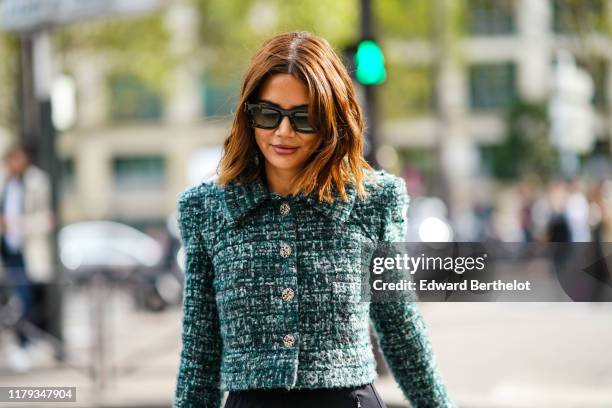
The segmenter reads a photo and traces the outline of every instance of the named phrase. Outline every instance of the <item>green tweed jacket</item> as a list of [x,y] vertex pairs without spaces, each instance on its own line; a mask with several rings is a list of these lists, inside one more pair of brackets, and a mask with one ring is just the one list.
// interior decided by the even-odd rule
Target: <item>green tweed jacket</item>
[[403,180],[382,171],[377,171],[373,181],[366,183],[367,199],[359,199],[353,186],[348,187],[349,201],[338,198],[332,203],[319,202],[314,196],[284,197],[269,191],[262,180],[244,185],[233,183],[223,188],[211,180],[183,191],[178,197],[178,220],[185,253],[185,284],[183,304],[182,348],[173,407],[220,408],[223,391],[263,388],[284,388],[288,389],[349,387],[372,382],[377,378],[376,365],[368,328],[371,320],[389,368],[413,407],[454,407],[438,373],[424,323],[416,304],[412,302],[360,302],[355,284],[361,281],[360,242],[402,241],[405,235],[405,217],[409,201]]

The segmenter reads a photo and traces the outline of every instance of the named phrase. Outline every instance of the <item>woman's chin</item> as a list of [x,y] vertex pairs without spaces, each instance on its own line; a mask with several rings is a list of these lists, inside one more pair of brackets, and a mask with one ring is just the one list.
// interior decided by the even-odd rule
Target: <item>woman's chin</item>
[[297,160],[293,159],[283,158],[274,158],[271,160],[267,160],[269,166],[273,169],[284,171],[288,171],[298,169],[300,168],[300,164]]

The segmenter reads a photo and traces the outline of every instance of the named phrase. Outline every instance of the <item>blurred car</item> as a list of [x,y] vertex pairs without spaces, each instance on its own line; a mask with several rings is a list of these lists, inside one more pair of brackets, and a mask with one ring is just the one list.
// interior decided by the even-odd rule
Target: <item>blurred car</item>
[[112,221],[87,221],[67,225],[60,229],[58,236],[58,243],[60,259],[69,280],[76,283],[89,283],[96,275],[102,276],[108,281],[125,285],[130,287],[138,304],[150,310],[160,310],[171,304],[177,303],[181,296],[182,282],[176,271],[165,262],[167,258],[164,247],[152,237],[128,225]]

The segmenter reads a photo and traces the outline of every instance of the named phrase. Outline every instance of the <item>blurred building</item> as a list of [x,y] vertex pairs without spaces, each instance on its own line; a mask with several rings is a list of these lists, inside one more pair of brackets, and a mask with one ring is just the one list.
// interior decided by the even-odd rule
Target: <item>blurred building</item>
[[165,27],[169,35],[169,55],[159,57],[181,59],[181,64],[175,64],[170,76],[171,85],[165,95],[153,89],[138,77],[113,70],[105,53],[95,49],[71,51],[63,56],[63,66],[68,68],[76,83],[77,117],[75,126],[60,135],[59,140],[63,166],[63,216],[66,223],[87,219],[114,219],[141,226],[163,222],[176,208],[176,194],[194,182],[188,171],[199,149],[218,146],[222,143],[233,104],[231,91],[207,82],[197,63],[197,14],[184,1],[176,1],[163,10]]
[[[507,132],[507,107],[517,100],[547,104],[555,66],[556,50],[567,49],[574,54],[578,64],[590,73],[595,85],[595,94],[592,102],[597,112],[595,125],[597,142],[610,154],[610,128],[612,116],[610,98],[612,87],[611,77],[612,39],[609,28],[612,15],[612,2],[605,0],[574,1],[570,0],[467,0],[460,2],[439,0],[432,3],[432,14],[446,22],[446,32],[441,34],[444,45],[427,36],[387,42],[387,53],[391,60],[401,63],[407,72],[420,73],[417,77],[423,84],[421,94],[413,104],[418,112],[406,118],[395,118],[384,123],[383,136],[386,142],[396,148],[409,161],[419,164],[424,171],[431,171],[437,161],[443,162],[450,191],[450,199],[459,212],[471,206],[475,192],[473,180],[487,170],[486,147],[500,142]],[[464,8],[458,10],[459,2]]]
[[[557,50],[563,48],[573,51],[578,61],[590,71],[597,86],[593,103],[597,109],[597,138],[609,147],[612,113],[610,105],[612,42],[604,23],[612,20],[612,2],[607,0],[466,0],[462,2],[439,0],[429,4],[461,4],[462,29],[449,32],[445,52],[439,53],[432,38],[382,39],[388,58],[396,63],[389,79],[417,70],[425,79],[423,95],[403,95],[407,99],[420,98],[425,107],[417,114],[383,114],[381,138],[404,158],[427,170],[437,161],[443,160],[451,191],[450,198],[459,209],[470,207],[474,196],[472,179],[487,166],[483,147],[499,142],[506,132],[505,109],[517,97],[530,101],[544,101],[548,98]],[[173,68],[170,92],[163,95],[151,89],[135,76],[115,72],[107,66],[105,55],[95,50],[70,52],[62,58],[77,83],[77,124],[59,137],[65,172],[63,209],[65,222],[100,218],[124,220],[137,225],[160,221],[175,210],[177,193],[196,179],[189,176],[189,163],[197,149],[220,146],[227,132],[239,84],[224,85],[208,80],[199,63],[205,56],[205,46],[198,41],[198,14],[184,1],[176,1],[164,10],[164,19],[170,38],[170,55],[183,60]],[[574,4],[590,16],[600,16],[603,26],[585,35],[569,22],[581,18]],[[378,16],[380,26],[385,24],[384,16]]]

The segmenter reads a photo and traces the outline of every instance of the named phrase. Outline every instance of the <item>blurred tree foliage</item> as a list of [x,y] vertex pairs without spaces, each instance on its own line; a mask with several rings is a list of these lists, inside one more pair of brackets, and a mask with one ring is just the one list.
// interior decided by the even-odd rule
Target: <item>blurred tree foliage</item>
[[584,35],[596,32],[605,32],[610,33],[609,22],[607,18],[607,7],[606,0],[552,0],[553,19],[552,23],[554,32],[566,34],[575,33]]
[[379,36],[385,39],[406,39],[423,38],[429,36],[431,32],[431,26],[432,0],[382,0],[373,2],[374,12],[378,23],[376,28]]
[[510,180],[529,174],[537,174],[545,181],[549,180],[554,174],[558,161],[557,153],[549,140],[549,124],[546,104],[526,102],[521,100],[517,100],[508,107],[506,114],[507,131],[504,139],[500,144],[484,146],[483,151],[484,161],[489,164],[493,175],[501,179]]
[[0,58],[3,62],[0,66],[0,82],[2,85],[2,91],[0,99],[0,126],[8,130],[13,133],[17,131],[19,119],[18,102],[17,96],[19,80],[19,44],[16,36],[5,34],[0,35]]
[[[191,55],[199,62],[201,75],[216,86],[237,88],[249,58],[267,37],[275,33],[292,30],[307,30],[323,36],[339,51],[359,37],[359,0],[336,0],[328,3],[315,0],[288,1],[274,0],[182,0],[194,7],[199,19],[199,48]],[[170,34],[165,23],[165,9],[155,13],[140,17],[110,18],[98,21],[89,21],[55,30],[55,39],[60,55],[75,50],[89,50],[107,55],[110,66],[109,75],[132,75],[142,80],[148,86],[163,93],[173,84],[169,74],[174,66],[183,62],[183,56],[175,56],[169,51]],[[435,91],[435,74],[433,65],[407,63],[408,58],[387,54],[388,79],[380,88],[381,113],[383,119],[395,119],[424,114],[434,108]],[[441,0],[378,0],[372,2],[374,17],[374,27],[384,51],[385,45],[393,41],[421,40],[431,45],[436,29],[441,23],[438,14]],[[553,0],[554,18],[560,30],[570,29],[578,33],[581,38],[594,27],[607,32],[604,16],[608,14],[602,0]],[[453,1],[446,0],[447,15],[444,19],[447,26],[446,41],[450,41],[450,56],[462,63],[459,48],[452,46],[466,34],[466,9],[471,4],[469,0]],[[14,75],[16,68],[11,64],[3,64],[0,75]],[[4,61],[17,61],[16,57],[9,57],[3,46]],[[5,120],[6,109],[0,108],[0,120]]]
[[388,79],[381,87],[382,115],[384,119],[408,118],[429,113],[436,108],[436,94],[445,90],[436,90],[436,66],[439,62],[437,58],[445,54],[450,58],[461,61],[463,57],[456,46],[464,31],[465,17],[465,6],[463,1],[431,0],[383,0],[374,2],[375,17],[377,22],[377,31],[383,45],[387,42],[421,41],[423,46],[428,47],[432,54],[431,62],[409,62],[410,56],[398,54],[387,55]]
[[[200,61],[200,70],[205,78],[216,86],[237,88],[249,59],[264,40],[275,33],[297,30],[305,30],[326,37],[339,53],[344,46],[355,41],[360,35],[359,0],[338,0],[331,2],[312,0],[289,2],[278,0],[236,0],[225,2],[213,0],[184,0],[194,6],[199,19],[199,48],[192,56]],[[183,60],[169,52],[170,35],[164,21],[164,10],[140,17],[111,18],[74,24],[54,31],[55,44],[60,56],[79,50],[104,53],[109,64],[109,75],[130,75],[143,81],[146,86],[163,94],[172,84],[169,74],[174,66]],[[425,113],[431,107],[433,82],[428,67],[406,66],[406,62],[387,59],[389,79],[381,88],[383,117],[391,119]],[[429,0],[382,0],[373,2],[375,28],[383,46],[386,40],[421,38],[427,40],[431,32],[431,6]],[[70,64],[64,64],[69,71]]]
[[107,58],[109,65],[109,74],[132,75],[140,79],[150,87],[162,93],[168,90],[169,82],[167,76],[176,62],[168,52],[169,35],[165,27],[163,10],[140,17],[121,17],[107,18],[97,21],[89,21],[64,27],[55,31],[55,46],[60,55],[79,50],[103,53]]
[[[431,68],[426,66],[409,65],[398,56],[386,53],[386,61],[388,78],[380,87],[380,93],[381,111],[383,119],[399,119],[423,114],[430,110],[432,106],[434,89]],[[373,10],[375,17],[377,34],[384,50],[385,44],[391,41],[422,40],[427,40],[431,34],[430,16],[432,11],[432,3],[428,0],[384,0],[373,2]]]
[[434,96],[433,95],[434,90],[432,77],[433,73],[428,67],[418,66],[407,66],[404,64],[395,64],[389,71],[389,75],[386,81],[381,87],[382,98],[380,98],[381,110],[384,114],[384,119],[398,119],[407,118],[424,114],[430,111],[433,107]]
[[198,11],[200,19],[200,42],[207,50],[207,60],[201,62],[208,77],[218,83],[236,83],[241,78],[249,59],[265,39],[274,34],[287,31],[309,31],[324,37],[340,52],[341,47],[357,35],[357,11],[355,0],[339,0],[331,2],[323,2],[315,0],[305,0],[297,2],[290,2],[278,0],[239,0],[224,2],[213,0],[190,0]]
[[[200,18],[200,43],[209,50],[206,54],[209,58],[202,62],[208,79],[222,85],[238,84],[250,57],[267,37],[283,31],[304,30],[326,37],[339,53],[343,47],[357,40],[360,35],[359,0],[339,0],[332,2],[322,2],[314,0],[306,0],[298,2],[285,2],[278,0],[239,0],[221,3],[214,0],[191,0],[198,11]],[[405,62],[387,58],[388,80],[380,87],[383,118],[392,119],[422,114],[431,108],[433,87],[432,77],[427,67],[406,66]],[[385,41],[418,38],[427,39],[430,34],[430,15],[432,11],[428,0],[383,0],[373,2],[375,29],[384,49]]]

